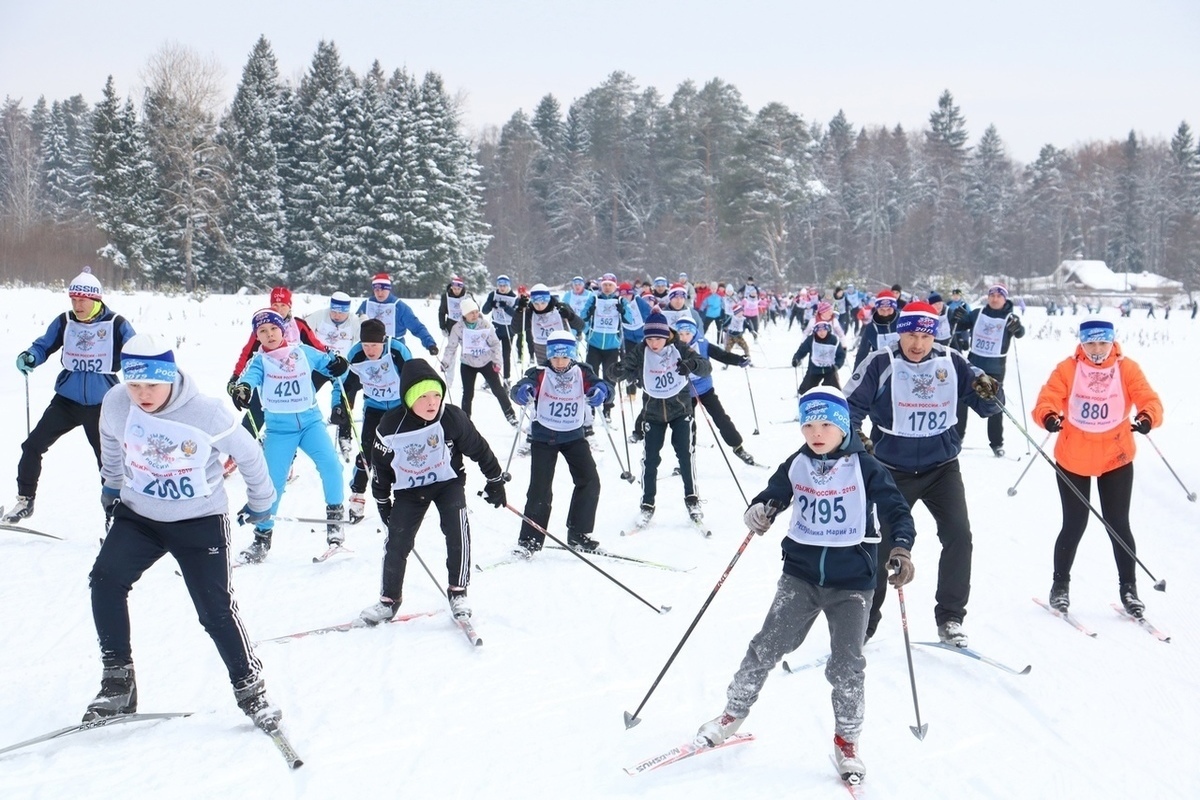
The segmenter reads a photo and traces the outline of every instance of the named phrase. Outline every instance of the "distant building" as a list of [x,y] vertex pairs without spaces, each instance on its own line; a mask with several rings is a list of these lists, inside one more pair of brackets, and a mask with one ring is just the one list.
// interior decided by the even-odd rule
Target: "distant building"
[[1093,260],[1071,259],[1062,261],[1049,276],[1032,278],[1020,282],[1022,289],[1031,294],[1059,294],[1098,297],[1124,297],[1165,298],[1184,292],[1183,283],[1149,272],[1131,273],[1114,273],[1103,261]]

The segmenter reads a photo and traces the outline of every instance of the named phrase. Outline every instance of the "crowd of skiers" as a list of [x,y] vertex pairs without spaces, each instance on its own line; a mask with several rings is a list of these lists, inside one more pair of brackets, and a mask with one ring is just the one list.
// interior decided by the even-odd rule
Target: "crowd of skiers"
[[[958,458],[970,413],[985,417],[991,450],[1003,456],[1007,355],[1026,330],[1005,285],[990,285],[984,302],[973,309],[958,290],[915,298],[895,286],[867,295],[851,286],[782,294],[761,290],[751,277],[741,284],[619,280],[615,274],[575,279],[558,297],[544,283],[516,286],[503,274],[479,301],[458,276],[448,282],[438,304],[440,344],[380,272],[356,310],[344,291],[305,319],[293,315],[291,291],[279,286],[249,321],[251,331],[227,383],[229,401],[202,396],[163,336],[136,334],[131,323],[104,305],[100,283],[86,270],[67,287],[71,307],[16,359],[25,376],[58,351],[63,362],[54,397],[21,449],[17,503],[3,516],[11,526],[33,514],[43,453],[64,433],[82,426],[99,463],[107,532],[89,580],[103,667],[101,689],[84,719],[132,712],[138,707],[126,600],[133,581],[166,552],[176,558],[200,618],[228,668],[237,703],[259,723],[278,721],[228,587],[229,509],[222,478],[240,470],[248,493],[237,519],[253,524],[253,538],[236,558],[251,565],[269,556],[276,513],[298,450],[316,464],[326,505],[327,557],[343,546],[345,525],[364,518],[368,485],[387,534],[379,599],[359,615],[370,626],[392,619],[402,604],[406,560],[425,513],[435,505],[447,547],[447,597],[456,618],[470,617],[471,539],[466,506],[464,456],[483,472],[485,500],[522,516],[513,557],[532,559],[543,546],[560,454],[574,484],[567,516],[567,542],[582,554],[598,550],[595,527],[601,484],[591,447],[596,426],[608,427],[616,404],[643,398],[627,440],[642,443],[637,527],[649,524],[659,504],[658,471],[668,439],[678,464],[686,515],[699,526],[703,519],[694,466],[697,417],[706,414],[741,461],[755,463],[713,387],[712,365],[751,367],[751,345],[771,325],[800,328],[794,356],[802,445],[778,467],[744,514],[746,528],[761,535],[788,510],[778,591],[731,684],[725,711],[698,732],[712,746],[736,733],[773,666],[802,642],[820,611],[829,619],[836,757],[842,775],[860,779],[865,771],[856,749],[864,715],[862,647],[879,625],[887,587],[912,581],[913,504],[921,500],[932,514],[941,547],[934,614],[941,642],[966,648],[964,623],[971,586],[972,531]],[[1066,613],[1072,560],[1088,520],[1087,490],[1095,477],[1116,560],[1120,600],[1129,615],[1141,616],[1130,519],[1135,437],[1163,424],[1162,404],[1137,364],[1120,350],[1111,321],[1089,317],[1079,327],[1079,343],[1039,390],[1032,421],[1054,434],[1063,519],[1054,551],[1050,606]],[[530,477],[523,512],[508,505],[505,470],[471,419],[478,376],[510,424],[526,432]],[[330,417],[319,409],[317,391],[331,384]],[[858,341],[844,386],[840,376],[855,336]],[[413,356],[409,334],[436,360]],[[355,463],[347,485],[338,449]],[[459,404],[449,403],[455,378],[461,383]]]

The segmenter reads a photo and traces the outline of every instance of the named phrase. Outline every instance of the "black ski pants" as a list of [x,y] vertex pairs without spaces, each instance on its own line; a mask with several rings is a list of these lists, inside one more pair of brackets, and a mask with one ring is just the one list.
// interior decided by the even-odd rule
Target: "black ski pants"
[[513,409],[503,385],[499,374],[490,362],[481,367],[473,367],[460,361],[460,374],[462,386],[462,397],[461,408],[470,417],[472,409],[477,375],[482,376],[506,416],[513,413]]
[[[1057,478],[1063,517],[1062,526],[1054,547],[1054,580],[1069,581],[1071,570],[1077,549],[1090,518],[1090,510],[1069,487],[1067,481],[1073,484],[1084,498],[1089,498],[1092,478],[1067,471],[1060,466],[1061,472]],[[1097,477],[1096,481],[1103,518],[1130,551],[1136,553],[1136,547],[1129,521],[1134,465],[1130,463]],[[1110,538],[1118,573],[1119,583],[1136,583],[1136,561],[1118,543]]]
[[832,386],[841,389],[840,378],[836,369],[832,369],[824,373],[820,373],[814,370],[810,369],[806,373],[798,389],[798,394],[802,394],[812,388],[822,385]]
[[435,483],[428,486],[394,492],[384,555],[381,596],[401,601],[407,558],[414,548],[415,538],[430,504],[435,505],[439,514],[442,532],[446,541],[448,586],[466,589],[470,579],[470,532],[463,479]]
[[[620,349],[607,350],[589,347],[585,356],[585,363],[592,367],[597,376],[608,380],[615,388],[618,384],[619,379],[618,372],[618,363],[620,359]],[[615,398],[610,395],[603,405],[604,413],[609,414],[615,404]]]
[[643,490],[642,504],[653,506],[655,502],[658,465],[661,463],[661,450],[665,443],[668,427],[671,433],[671,443],[678,459],[680,472],[683,481],[685,498],[696,495],[694,460],[694,438],[693,417],[683,416],[664,423],[647,421],[643,422],[644,440],[641,477]]
[[[987,425],[989,444],[992,448],[1001,448],[1004,443],[1004,413],[1001,412],[987,417]],[[957,409],[957,422],[955,427],[961,441],[965,441],[965,434],[969,416],[973,413],[968,406],[960,402]],[[1004,377],[1004,372],[998,374],[987,373],[999,383],[1003,389]]]
[[97,466],[100,467],[100,438],[99,433],[100,405],[84,405],[56,393],[51,400],[42,416],[23,444],[17,472],[18,495],[29,497],[36,495],[42,467],[42,457],[57,440],[76,427],[83,427],[85,435],[95,454]]
[[511,372],[512,331],[509,325],[493,323],[493,329],[501,344],[502,352],[502,376],[505,381],[510,380]]
[[[889,468],[894,481],[911,508],[919,500],[923,502],[935,520],[938,538],[943,547],[939,562],[934,614],[937,625],[949,620],[963,621],[969,596],[973,545],[964,488],[958,461],[956,459],[924,472],[915,474]],[[881,616],[881,609],[887,594],[887,569],[880,569],[872,606],[869,628],[873,632]],[[890,526],[880,518],[882,538],[880,554],[889,554],[894,546],[890,533]]]
[[732,421],[714,390],[710,389],[702,394],[692,396],[693,409],[697,402],[701,403],[723,439],[730,447],[735,449],[742,446],[744,440]]
[[202,626],[212,639],[234,685],[257,678],[262,665],[252,652],[251,644],[241,621],[231,585],[228,555],[230,536],[228,516],[222,514],[171,522],[157,521],[138,514],[123,504],[118,504],[113,515],[113,522],[89,575],[92,609],[104,665],[120,665],[132,663],[131,639],[128,597],[132,587],[147,569],[168,553],[175,559]]
[[369,458],[376,438],[378,425],[386,410],[381,408],[365,405],[363,423],[361,431],[361,447],[356,456],[355,463],[355,468],[350,485],[353,494],[363,494],[367,488],[370,471],[370,465]]
[[[593,533],[601,485],[599,475],[586,437],[562,443],[531,442],[531,470],[524,515],[545,529],[551,513],[553,494],[553,481],[559,453],[566,461],[574,486],[567,518],[568,535]],[[520,543],[529,545],[532,550],[540,549],[546,537],[526,522],[522,522],[519,537]]]

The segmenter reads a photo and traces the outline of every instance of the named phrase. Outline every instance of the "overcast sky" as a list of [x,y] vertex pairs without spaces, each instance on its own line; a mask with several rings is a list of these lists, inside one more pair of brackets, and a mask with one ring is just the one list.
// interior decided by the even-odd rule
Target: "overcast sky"
[[777,100],[810,121],[826,122],[842,108],[853,125],[900,124],[911,130],[923,128],[943,88],[951,91],[965,118],[973,145],[989,124],[995,124],[1012,157],[1029,163],[1046,142],[1063,148],[1091,140],[1124,139],[1130,130],[1167,140],[1183,120],[1200,130],[1200,0],[1008,0],[1005,4],[938,0],[804,3],[797,0],[606,0],[584,4],[560,0],[238,0],[210,0],[177,4],[146,0],[0,0],[0,95],[24,99],[26,109],[42,94],[50,101],[80,94],[94,103],[111,73],[121,94],[140,93],[140,73],[150,54],[171,39],[215,58],[224,66],[230,100],[247,57],[260,33],[271,42],[284,78],[302,75],[321,39],[334,40],[345,64],[361,74],[377,58],[388,72],[400,66],[417,75],[439,72],[449,91],[465,98],[464,121],[468,132],[503,124],[518,107],[530,112],[543,95],[553,93],[565,108],[617,69],[632,75],[640,87],[657,87],[665,101],[686,78],[700,85],[715,76],[737,87],[752,111]]

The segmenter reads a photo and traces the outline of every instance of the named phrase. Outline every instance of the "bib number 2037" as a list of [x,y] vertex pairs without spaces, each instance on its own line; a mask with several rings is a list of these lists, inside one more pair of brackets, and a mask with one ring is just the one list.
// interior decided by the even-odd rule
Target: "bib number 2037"
[[142,493],[152,497],[174,500],[193,498],[196,492],[189,477],[182,477],[177,480],[173,479],[154,479],[142,489]]

